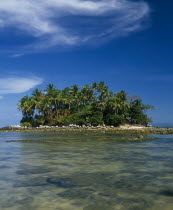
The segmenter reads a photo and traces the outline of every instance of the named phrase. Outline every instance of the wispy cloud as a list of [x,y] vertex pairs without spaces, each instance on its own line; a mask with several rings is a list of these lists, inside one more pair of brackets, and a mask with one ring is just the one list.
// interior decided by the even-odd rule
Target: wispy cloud
[[[38,85],[39,85],[44,81],[40,78],[36,77],[27,78],[21,77],[11,77],[7,78],[1,78],[0,81],[0,93],[1,95],[12,94],[22,93],[26,92],[35,87]],[[4,97],[2,96],[0,96],[0,99]]]
[[27,45],[26,49],[41,50],[59,46],[74,46],[82,44],[97,42],[112,39],[116,37],[123,36],[143,28],[143,22],[148,15],[150,10],[148,4],[143,1],[121,0],[6,0],[0,2],[0,28],[5,30],[11,27],[23,32],[28,36],[35,40]]
[[14,58],[17,58],[23,56],[25,54],[19,53],[17,54],[13,54],[8,57]]

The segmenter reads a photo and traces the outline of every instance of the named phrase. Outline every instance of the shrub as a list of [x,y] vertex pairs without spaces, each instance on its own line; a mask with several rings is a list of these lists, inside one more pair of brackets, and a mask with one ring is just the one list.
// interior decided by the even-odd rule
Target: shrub
[[125,123],[125,121],[124,116],[120,115],[113,115],[109,114],[106,116],[105,123],[107,125],[111,125],[118,126]]
[[28,122],[25,122],[20,125],[23,127],[32,127],[32,124]]

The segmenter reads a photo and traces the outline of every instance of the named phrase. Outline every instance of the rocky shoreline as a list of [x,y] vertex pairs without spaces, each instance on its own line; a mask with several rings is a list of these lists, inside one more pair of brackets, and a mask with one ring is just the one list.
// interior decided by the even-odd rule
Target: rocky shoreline
[[28,128],[20,128],[22,127],[17,128],[9,127],[2,128],[1,127],[0,132],[63,132],[67,131],[70,132],[83,132],[87,131],[98,132],[105,132],[121,134],[141,134],[145,135],[152,134],[163,134],[161,135],[173,134],[173,128],[169,128],[153,127],[132,126],[122,126],[118,127],[108,126],[86,127],[88,126],[82,127],[64,126],[60,127],[50,126],[44,126],[46,127]]

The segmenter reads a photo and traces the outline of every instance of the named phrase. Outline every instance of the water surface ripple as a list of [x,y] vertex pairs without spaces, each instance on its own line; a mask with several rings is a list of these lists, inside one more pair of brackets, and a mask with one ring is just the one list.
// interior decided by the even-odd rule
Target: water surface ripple
[[173,135],[162,136],[154,135],[149,136],[147,141],[140,140],[136,141],[130,140],[131,137],[126,136],[125,140],[119,135],[108,133],[82,133],[64,132],[50,133],[47,132],[43,133],[0,133],[0,209],[5,210],[52,210],[56,209],[61,210],[141,210],[149,209],[158,210],[173,210]]

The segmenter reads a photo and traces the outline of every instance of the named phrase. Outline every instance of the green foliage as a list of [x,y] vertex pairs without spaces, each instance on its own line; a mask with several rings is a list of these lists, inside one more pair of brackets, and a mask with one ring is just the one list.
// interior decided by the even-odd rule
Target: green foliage
[[107,125],[111,125],[116,126],[121,125],[125,123],[126,123],[126,121],[123,115],[108,114],[107,116],[106,114],[105,123]]
[[88,105],[84,107],[81,110],[74,114],[72,119],[74,120],[72,122],[79,125],[90,125],[95,126],[104,124],[103,117],[103,113],[99,111],[94,111],[92,106]]
[[42,115],[35,115],[34,121],[33,125],[34,123],[34,126],[44,125],[46,121],[46,118]]
[[57,116],[56,121],[58,125],[61,125],[66,125],[64,126],[71,124],[72,120],[71,121],[71,117],[62,117],[58,118]]
[[23,127],[32,127],[32,124],[28,122],[25,122],[20,125]]
[[146,110],[150,109],[154,109],[154,107],[150,105],[146,104],[146,105],[142,103],[142,100],[140,99],[136,99],[130,102],[129,113],[130,120],[131,124],[139,124],[146,125],[151,122],[152,122],[152,119],[148,117],[146,113],[145,114]]
[[117,126],[121,124],[127,123],[134,124],[141,124],[146,125],[152,120],[147,116],[146,111],[153,108],[153,106],[147,104],[143,104],[140,97],[135,95],[128,97],[127,93],[123,90],[117,93],[110,92],[108,88],[103,81],[99,82],[100,83],[95,82],[91,85],[86,84],[82,89],[77,85],[73,85],[71,88],[67,87],[62,90],[57,89],[53,84],[49,84],[44,91],[38,89],[34,90],[31,96],[24,96],[20,101],[18,105],[19,110],[21,110],[23,115],[21,122],[22,124],[27,123],[33,126],[46,125],[67,125],[71,124],[84,125],[91,125],[95,126],[104,124]]

